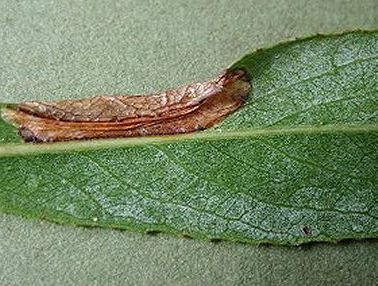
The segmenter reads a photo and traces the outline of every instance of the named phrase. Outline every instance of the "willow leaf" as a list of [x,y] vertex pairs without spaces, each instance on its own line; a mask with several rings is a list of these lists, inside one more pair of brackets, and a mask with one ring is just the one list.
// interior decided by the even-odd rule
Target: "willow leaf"
[[298,244],[311,241],[335,241],[347,238],[378,237],[378,32],[352,32],[339,35],[317,36],[285,43],[247,55],[230,68],[245,68],[252,79],[253,89],[244,107],[215,127],[199,133],[171,136],[114,139],[45,144],[23,144],[12,126],[0,120],[0,210],[27,217],[88,226],[110,227],[142,232],[159,231],[205,239],[223,239],[247,242],[270,242],[278,244]]

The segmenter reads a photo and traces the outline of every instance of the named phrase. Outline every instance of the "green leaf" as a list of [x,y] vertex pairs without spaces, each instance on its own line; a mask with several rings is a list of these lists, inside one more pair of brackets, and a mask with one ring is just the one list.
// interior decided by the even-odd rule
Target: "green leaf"
[[58,222],[92,226],[112,227],[144,232],[159,231],[205,239],[224,239],[248,242],[270,242],[282,244],[297,244],[310,241],[335,241],[340,239],[377,237],[378,231],[378,124],[378,92],[377,32],[354,32],[341,35],[319,36],[287,43],[249,54],[231,67],[246,69],[252,78],[253,91],[244,107],[213,129],[201,133],[179,136],[134,138],[34,145],[20,143],[13,127],[0,120],[0,142],[6,143],[0,147],[0,210],[33,218],[42,218]]

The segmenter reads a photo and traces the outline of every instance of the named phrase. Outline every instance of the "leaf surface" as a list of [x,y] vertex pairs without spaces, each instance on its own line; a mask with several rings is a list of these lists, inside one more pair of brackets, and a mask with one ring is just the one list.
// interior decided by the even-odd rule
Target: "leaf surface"
[[33,145],[21,143],[13,127],[0,120],[0,170],[1,174],[0,197],[0,210],[34,218],[42,218],[58,222],[92,226],[112,227],[138,231],[161,231],[207,239],[224,239],[248,242],[271,242],[281,244],[297,244],[310,241],[334,241],[346,238],[359,238],[376,237],[378,233],[378,128],[378,91],[377,32],[354,32],[341,35],[319,36],[287,43],[249,54],[231,67],[247,69],[252,79],[253,91],[244,107],[214,128],[200,133],[177,136],[132,138]]

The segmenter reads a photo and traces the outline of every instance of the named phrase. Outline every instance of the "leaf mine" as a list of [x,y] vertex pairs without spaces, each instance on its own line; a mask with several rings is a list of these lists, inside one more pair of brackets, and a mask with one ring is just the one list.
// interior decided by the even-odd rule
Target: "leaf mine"
[[244,70],[229,70],[219,75],[216,79],[203,83],[195,83],[159,94],[147,96],[100,96],[88,99],[56,101],[34,101],[10,105],[4,110],[4,118],[18,126],[20,134],[26,142],[47,142],[107,138],[145,136],[187,133],[205,129],[211,127],[242,106],[251,89],[251,85]]

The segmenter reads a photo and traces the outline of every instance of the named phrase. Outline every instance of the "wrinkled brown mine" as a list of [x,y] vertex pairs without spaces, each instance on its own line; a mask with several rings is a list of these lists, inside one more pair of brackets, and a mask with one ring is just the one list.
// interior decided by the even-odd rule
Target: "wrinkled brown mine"
[[228,115],[242,106],[251,88],[246,72],[242,70],[227,71],[211,81],[203,83],[195,83],[159,94],[147,96],[101,96],[88,99],[76,100],[29,102],[8,106],[4,111],[4,117],[18,126],[21,134],[25,141],[40,142],[47,142],[103,138],[125,137],[155,135],[186,133],[208,128],[221,121]]

